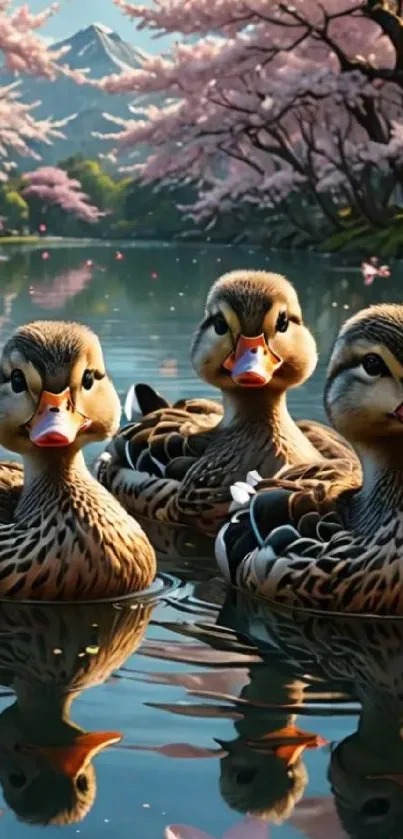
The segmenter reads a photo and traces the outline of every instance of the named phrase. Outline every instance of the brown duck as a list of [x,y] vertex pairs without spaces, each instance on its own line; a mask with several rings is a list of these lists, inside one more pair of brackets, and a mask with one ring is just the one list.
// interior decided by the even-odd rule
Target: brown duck
[[144,385],[138,392],[144,417],[120,430],[96,465],[96,473],[100,481],[117,497],[129,512],[153,519],[192,525],[213,535],[227,514],[231,503],[230,487],[236,480],[243,479],[248,471],[259,470],[265,477],[274,475],[282,466],[318,462],[322,457],[341,456],[356,460],[352,450],[334,431],[318,423],[295,423],[288,412],[286,398],[287,390],[303,383],[313,373],[317,358],[315,341],[303,321],[297,294],[291,284],[281,275],[257,271],[234,271],[220,278],[213,286],[208,296],[204,318],[195,335],[191,351],[192,364],[202,379],[222,391],[223,408],[208,400],[184,400],[172,406]]
[[[226,578],[240,588],[293,607],[348,613],[392,615],[403,615],[403,465],[402,449],[403,419],[403,305],[381,304],[361,311],[345,323],[337,339],[331,359],[325,389],[325,402],[328,414],[336,429],[354,445],[361,462],[362,476],[338,470],[332,483],[319,466],[312,469],[302,470],[302,482],[282,485],[281,479],[274,480],[272,487],[251,491],[251,498],[220,531],[216,541],[216,554],[220,567]],[[248,492],[243,484],[236,494],[240,502],[240,491]],[[308,475],[311,486],[303,487]]]
[[82,449],[88,443],[104,440],[116,431],[120,416],[120,404],[115,390],[106,372],[101,348],[97,337],[86,327],[77,324],[48,321],[21,326],[5,345],[0,361],[0,443],[7,449],[20,454],[23,460],[23,471],[19,465],[5,462],[0,467],[0,597],[55,600],[94,599],[122,595],[148,586],[155,574],[155,554],[143,531],[114,498],[92,477],[85,464]]

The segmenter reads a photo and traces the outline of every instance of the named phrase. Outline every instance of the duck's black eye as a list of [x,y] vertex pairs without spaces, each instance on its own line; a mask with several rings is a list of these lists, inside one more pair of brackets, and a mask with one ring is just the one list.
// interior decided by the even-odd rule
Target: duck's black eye
[[17,771],[12,773],[8,776],[8,780],[11,786],[17,789],[22,788],[26,784],[27,780],[26,776],[21,772]]
[[222,314],[219,313],[214,316],[213,320],[213,324],[215,331],[218,335],[223,335],[227,333],[229,329],[227,322]]
[[279,314],[276,325],[276,331],[281,332],[286,332],[288,328],[289,322],[287,312],[284,311]]
[[85,370],[83,376],[82,381],[82,385],[84,389],[89,390],[92,388],[94,381],[94,373],[89,370]]
[[382,358],[378,354],[374,353],[370,353],[365,356],[362,361],[362,366],[364,370],[369,376],[376,377],[384,375],[390,375],[388,368]]
[[23,373],[20,369],[16,369],[12,371],[10,379],[12,389],[15,393],[19,393],[23,392],[27,390],[27,385],[25,377]]
[[84,774],[80,774],[76,779],[76,787],[80,792],[85,793],[87,792],[88,788],[88,782],[87,778]]
[[365,802],[360,811],[362,815],[368,819],[384,817],[389,811],[391,806],[390,801],[386,798],[380,797],[372,798]]

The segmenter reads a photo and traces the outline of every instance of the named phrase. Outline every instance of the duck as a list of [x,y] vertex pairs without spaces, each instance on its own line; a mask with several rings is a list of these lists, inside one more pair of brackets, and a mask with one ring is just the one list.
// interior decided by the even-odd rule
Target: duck
[[156,573],[155,553],[141,527],[91,474],[85,463],[83,449],[88,443],[101,442],[118,430],[121,410],[118,395],[106,371],[101,345],[96,335],[85,325],[54,321],[36,321],[19,327],[5,344],[0,360],[0,444],[7,450],[20,455],[23,467],[5,462],[0,467],[0,530],[0,597],[24,600],[90,600],[124,595],[148,587]]
[[[312,488],[281,483],[281,479],[257,491],[251,486],[248,500],[244,498],[238,509],[220,531],[215,542],[216,559],[226,580],[239,588],[288,607],[346,614],[372,614],[400,616],[403,612],[403,304],[378,304],[358,312],[342,326],[331,356],[324,393],[325,406],[332,426],[353,445],[361,464],[361,480],[357,483],[340,475],[329,498],[312,504]],[[293,503],[297,495],[300,503]]]
[[147,518],[193,526],[214,537],[228,514],[231,503],[230,486],[250,471],[258,470],[266,477],[274,476],[281,467],[319,461],[328,456],[356,459],[351,447],[334,431],[319,423],[305,421],[301,428],[289,415],[286,398],[287,391],[304,383],[314,371],[318,359],[315,340],[303,320],[297,293],[291,283],[282,275],[263,271],[235,270],[220,277],[213,285],[208,295],[204,317],[195,334],[191,350],[191,360],[196,373],[206,382],[222,391],[222,407],[210,400],[184,400],[172,405],[146,385],[136,388],[141,417],[121,429],[95,464],[95,473],[102,484],[113,493],[129,512]]

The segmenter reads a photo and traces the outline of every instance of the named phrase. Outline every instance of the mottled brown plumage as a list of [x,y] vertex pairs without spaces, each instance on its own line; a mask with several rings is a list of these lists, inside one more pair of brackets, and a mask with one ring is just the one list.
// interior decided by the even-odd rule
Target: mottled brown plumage
[[59,322],[37,322],[20,328],[4,347],[0,363],[0,444],[21,455],[24,463],[24,484],[21,490],[21,474],[17,466],[4,463],[0,467],[0,596],[20,599],[57,600],[94,599],[125,594],[147,586],[155,575],[155,555],[143,531],[112,496],[92,477],[85,464],[81,449],[88,443],[103,440],[114,433],[119,423],[120,409],[118,397],[105,370],[101,347],[95,335],[84,326]]
[[396,615],[403,615],[403,305],[378,305],[362,311],[343,325],[332,354],[325,390],[325,401],[328,414],[337,430],[351,442],[360,457],[363,478],[358,481],[355,471],[344,471],[344,462],[335,463],[321,471],[320,465],[300,475],[301,484],[286,481],[284,472],[275,482],[252,495],[250,505],[240,510],[219,534],[216,544],[217,559],[226,577],[240,587],[290,606],[343,612]]
[[319,461],[321,456],[340,456],[355,459],[353,452],[336,433],[317,423],[304,422],[303,430],[290,418],[286,403],[286,391],[306,380],[316,366],[316,347],[312,336],[304,325],[296,292],[285,277],[260,271],[234,271],[218,280],[208,295],[205,317],[194,338],[191,355],[194,368],[201,378],[223,391],[223,408],[208,400],[183,400],[170,407],[157,393],[153,399],[149,387],[139,391],[140,408],[150,413],[120,431],[96,464],[98,478],[129,511],[149,518],[192,525],[210,534],[215,534],[228,513],[231,502],[230,487],[233,482],[244,478],[249,470],[258,470],[263,476],[271,477],[283,466]]

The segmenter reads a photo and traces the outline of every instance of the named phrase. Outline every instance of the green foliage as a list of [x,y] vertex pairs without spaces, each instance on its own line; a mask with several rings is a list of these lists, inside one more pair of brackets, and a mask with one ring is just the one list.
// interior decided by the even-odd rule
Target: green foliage
[[401,257],[403,253],[403,213],[398,212],[387,227],[380,230],[372,228],[368,223],[362,220],[349,227],[331,236],[322,243],[321,250],[327,252],[334,252],[342,250],[358,252],[367,255],[371,253],[387,257]]
[[313,248],[328,252],[343,250],[389,256],[403,256],[403,214],[398,208],[386,207],[385,217],[392,216],[389,226],[376,230],[367,218],[358,215],[357,208],[336,206],[331,195],[322,195],[319,203],[315,194],[307,189],[293,194],[273,207],[257,207],[250,203],[237,204],[219,214],[207,231],[188,217],[186,211],[197,199],[197,186],[187,185],[153,187],[110,173],[98,160],[87,160],[80,155],[71,157],[59,164],[73,178],[77,179],[90,199],[104,214],[96,224],[88,224],[63,211],[60,207],[47,205],[36,197],[24,199],[21,194],[25,184],[17,173],[0,187],[0,215],[6,218],[3,231],[3,237],[13,230],[23,234],[27,228],[36,235],[40,224],[46,224],[47,235],[117,239],[152,239],[169,240],[177,237],[215,242],[252,242],[289,250]]
[[3,213],[7,220],[8,227],[14,229],[20,230],[28,220],[29,213],[28,204],[18,192],[14,190],[10,190],[3,195],[2,207]]

